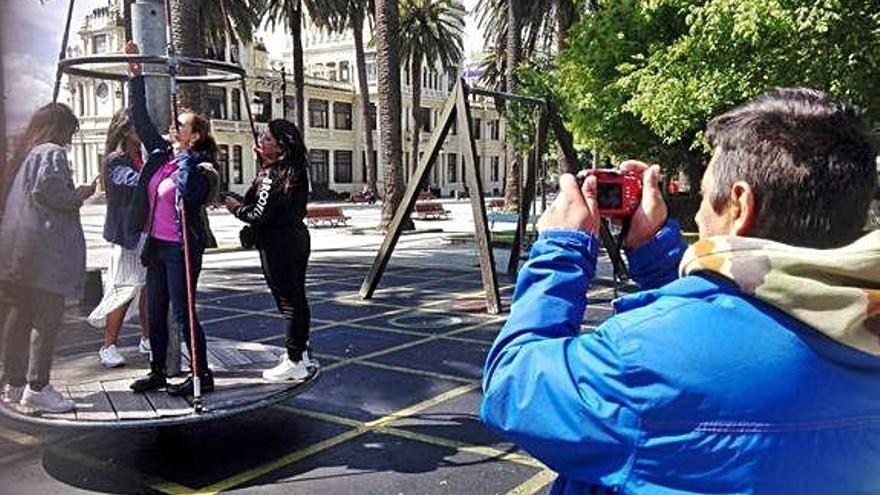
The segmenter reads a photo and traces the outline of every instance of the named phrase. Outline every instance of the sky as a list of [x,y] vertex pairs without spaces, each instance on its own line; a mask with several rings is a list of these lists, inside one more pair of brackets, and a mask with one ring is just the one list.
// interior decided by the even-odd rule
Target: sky
[[[55,67],[60,50],[69,0],[48,0],[41,6],[37,0],[0,0],[3,18],[0,34],[3,38],[4,100],[7,117],[8,130],[13,133],[25,125],[32,112],[51,100],[55,76]],[[464,46],[466,57],[475,55],[482,51],[483,40],[473,15],[469,14],[466,19]],[[71,46],[76,42],[76,31],[81,24],[86,14],[94,8],[107,5],[109,0],[76,0],[71,33]],[[264,33],[269,54],[279,58],[289,37],[282,33]],[[473,10],[478,0],[462,0],[469,13]]]

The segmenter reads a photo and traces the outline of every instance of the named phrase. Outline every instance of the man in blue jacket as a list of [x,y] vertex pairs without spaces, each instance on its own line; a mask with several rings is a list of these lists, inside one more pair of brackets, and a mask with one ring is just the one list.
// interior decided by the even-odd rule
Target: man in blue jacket
[[702,494],[879,494],[880,485],[880,231],[860,238],[876,183],[876,151],[856,110],[817,91],[800,88],[775,90],[712,120],[705,136],[714,153],[702,179],[702,202],[696,217],[701,240],[687,250],[675,221],[670,220],[657,183],[659,170],[634,161],[621,166],[643,171],[643,197],[625,241],[632,276],[644,291],[615,300],[616,314],[591,333],[580,333],[588,288],[596,270],[598,214],[595,179],[589,178],[579,190],[573,175],[562,175],[559,196],[538,223],[541,234],[519,276],[510,316],[490,351],[485,368],[482,421],[560,474],[551,493]]

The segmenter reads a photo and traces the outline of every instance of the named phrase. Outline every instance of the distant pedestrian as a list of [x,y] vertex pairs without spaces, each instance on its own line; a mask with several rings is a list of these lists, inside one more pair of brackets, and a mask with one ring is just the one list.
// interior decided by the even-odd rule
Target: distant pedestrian
[[53,354],[65,307],[65,297],[81,297],[85,271],[86,249],[79,211],[83,201],[95,192],[95,183],[75,187],[65,148],[79,128],[79,121],[67,105],[52,103],[41,108],[33,115],[13,157],[4,171],[0,185],[0,204],[5,205],[0,228],[0,299],[7,310],[3,324],[3,401],[9,403],[17,402],[39,412],[63,413],[73,409],[75,404],[49,385]]
[[243,204],[231,196],[225,199],[226,206],[236,217],[252,226],[265,278],[285,322],[287,351],[277,366],[263,372],[263,378],[270,381],[305,380],[309,375],[308,343],[310,322],[310,310],[306,295],[306,272],[310,251],[310,235],[304,223],[308,199],[308,163],[305,146],[299,129],[292,123],[281,118],[268,123],[268,131],[263,134],[255,151],[262,158],[263,166],[246,195]]

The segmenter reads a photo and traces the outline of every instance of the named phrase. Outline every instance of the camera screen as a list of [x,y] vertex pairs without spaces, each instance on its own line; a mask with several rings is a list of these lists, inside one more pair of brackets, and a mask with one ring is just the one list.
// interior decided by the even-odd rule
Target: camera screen
[[597,193],[598,204],[600,209],[618,209],[622,207],[622,185],[618,183],[599,183]]

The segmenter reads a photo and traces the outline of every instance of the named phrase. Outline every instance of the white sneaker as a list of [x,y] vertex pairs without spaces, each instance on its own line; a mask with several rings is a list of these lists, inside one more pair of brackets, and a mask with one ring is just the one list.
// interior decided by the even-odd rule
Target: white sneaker
[[142,354],[150,355],[151,351],[150,342],[148,338],[141,336],[138,347],[138,351]]
[[99,354],[99,358],[100,364],[107,368],[114,368],[122,366],[125,364],[125,359],[119,352],[116,345],[109,345],[100,349]]
[[33,391],[29,384],[24,390],[20,403],[23,406],[29,407],[41,412],[58,413],[63,413],[71,411],[75,408],[74,402],[65,398],[50,385],[46,385],[41,391]]
[[0,396],[0,400],[5,403],[20,403],[24,390],[25,386],[14,386],[10,384],[6,384],[3,388],[2,396]]
[[263,379],[272,382],[295,381],[302,381],[309,377],[309,370],[305,358],[295,362],[290,360],[286,353],[284,354],[279,364],[270,369],[263,371],[262,375]]

